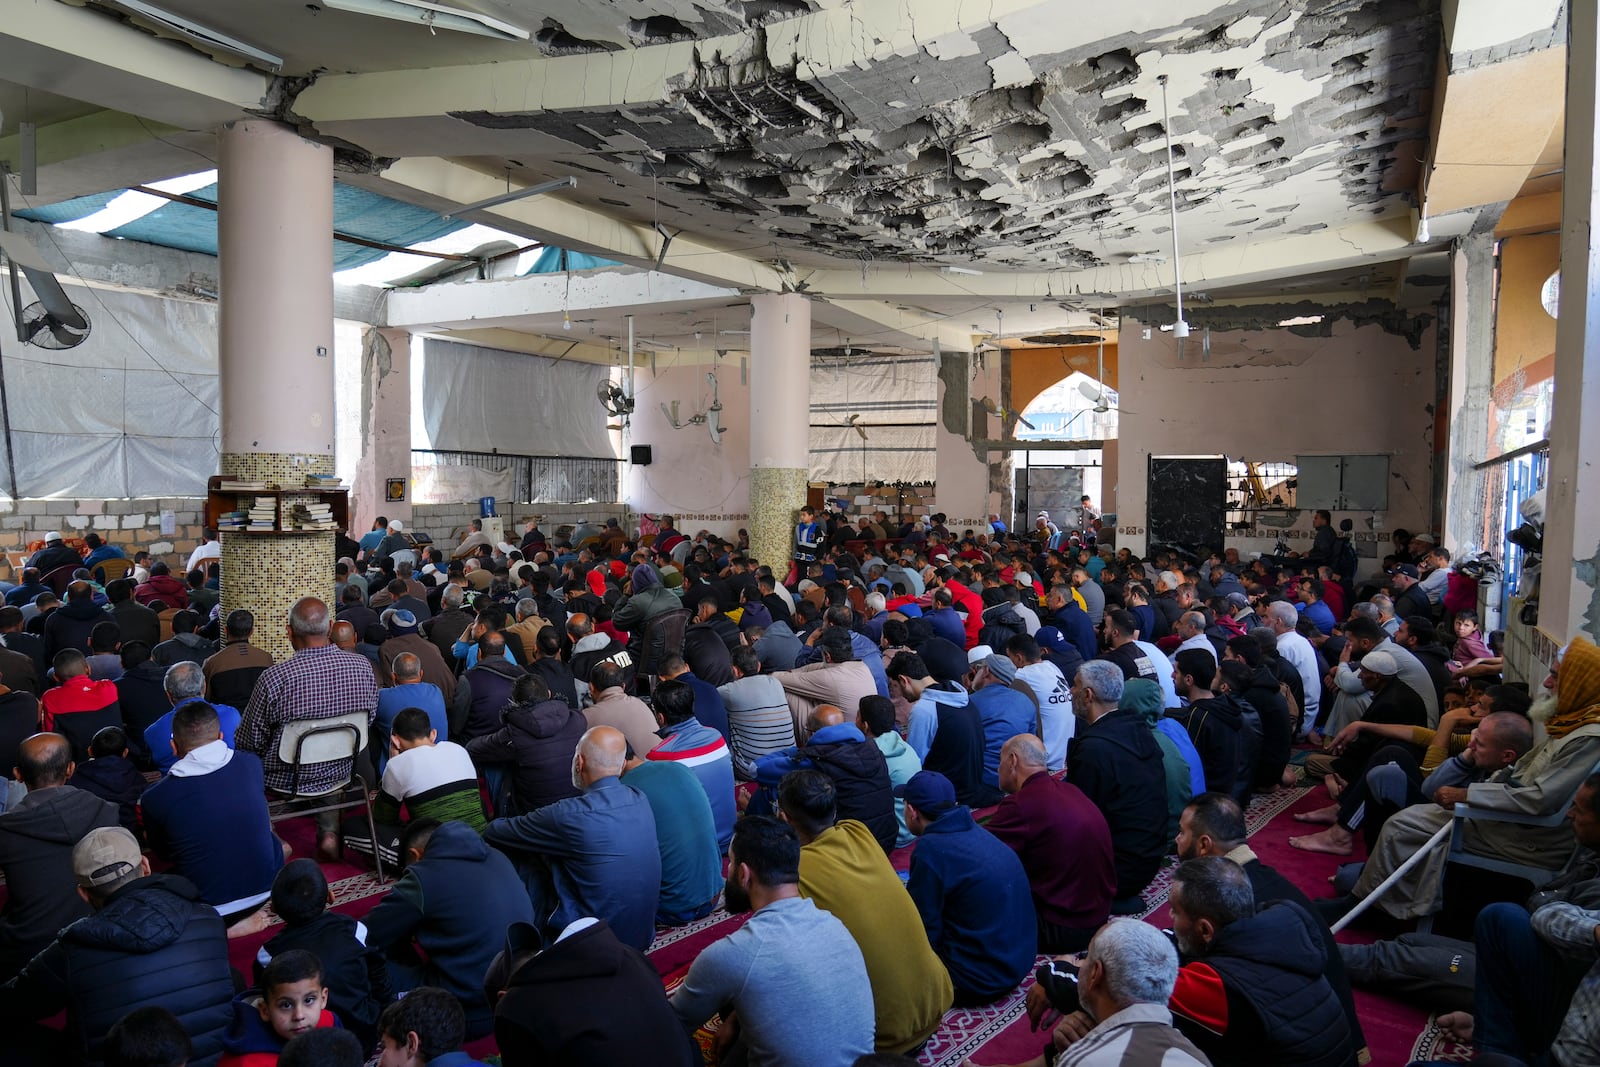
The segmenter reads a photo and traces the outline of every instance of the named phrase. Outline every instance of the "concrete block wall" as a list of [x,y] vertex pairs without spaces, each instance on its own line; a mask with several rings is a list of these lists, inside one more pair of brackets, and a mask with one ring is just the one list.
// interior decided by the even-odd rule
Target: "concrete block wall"
[[[190,497],[112,500],[40,499],[0,501],[0,553],[19,552],[54,529],[66,537],[81,537],[92,531],[106,542],[121,547],[130,558],[137,550],[147,550],[177,570],[200,541],[205,499]],[[161,532],[161,512],[168,510],[174,512],[174,534],[166,535]],[[0,575],[7,580],[16,580],[8,561],[0,555]]]
[[[637,518],[621,503],[560,505],[548,504],[512,504],[501,501],[498,506],[499,513],[504,518],[507,537],[520,540],[523,524],[534,515],[542,516],[541,529],[551,535],[560,525],[575,524],[583,518],[599,526],[608,518],[616,517],[631,537],[636,532]],[[481,510],[475,501],[458,503],[415,505],[409,530],[427,532],[438,544],[445,545],[458,541],[471,520],[478,518]]]

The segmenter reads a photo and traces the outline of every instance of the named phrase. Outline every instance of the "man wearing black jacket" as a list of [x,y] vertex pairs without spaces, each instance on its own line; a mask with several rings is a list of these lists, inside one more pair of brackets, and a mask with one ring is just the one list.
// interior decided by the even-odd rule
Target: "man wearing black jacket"
[[135,837],[119,825],[92,830],[72,850],[72,870],[78,884],[77,892],[94,913],[68,926],[0,991],[0,1021],[8,1035],[8,1053],[40,1040],[40,1029],[23,1026],[67,1010],[66,1026],[53,1050],[40,1048],[36,1063],[99,1062],[106,1034],[117,1021],[136,1007],[162,1007],[173,1013],[193,1041],[192,1065],[214,1064],[233,1015],[234,988],[223,921],[214,909],[200,902],[194,885],[178,875],[153,875]]
[[1176,843],[1179,859],[1184,861],[1207,856],[1222,856],[1239,865],[1250,881],[1257,907],[1279,901],[1292,901],[1313,918],[1327,958],[1326,978],[1339,1000],[1358,1051],[1366,1044],[1359,1022],[1340,950],[1329,927],[1305,895],[1280,873],[1260,860],[1247,844],[1248,830],[1240,807],[1230,798],[1218,793],[1207,793],[1193,799],[1183,812]]
[[1242,771],[1248,781],[1253,779],[1255,767],[1242,768],[1244,718],[1239,701],[1233,695],[1215,695],[1216,660],[1207,652],[1195,648],[1178,652],[1173,672],[1176,691],[1189,702],[1185,707],[1169,711],[1169,715],[1184,725],[1201,758],[1208,791],[1233,794]]
[[1067,781],[1081,789],[1104,813],[1112,836],[1117,878],[1117,897],[1112,906],[1113,914],[1137,914],[1144,909],[1140,895],[1159,868],[1167,852],[1167,802],[1163,756],[1151,730],[1136,711],[1119,709],[1124,680],[1121,669],[1113,663],[1097,660],[1084,662],[1073,680],[1071,698],[1079,728],[1068,750]]

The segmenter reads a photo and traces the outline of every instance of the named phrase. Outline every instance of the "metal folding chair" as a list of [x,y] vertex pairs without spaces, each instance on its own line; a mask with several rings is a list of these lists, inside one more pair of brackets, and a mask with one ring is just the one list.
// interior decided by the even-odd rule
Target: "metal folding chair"
[[[367,743],[369,713],[358,711],[335,717],[292,721],[283,725],[278,745],[278,759],[292,770],[289,790],[269,789],[278,799],[269,804],[269,819],[275,823],[289,818],[360,807],[364,807],[373,841],[377,839],[369,785],[356,770],[355,760]],[[349,760],[349,769],[342,781],[312,791],[301,788],[302,773],[307,767]],[[384,880],[381,857],[374,851],[374,862],[379,881]],[[359,788],[359,797],[350,798],[351,788]]]

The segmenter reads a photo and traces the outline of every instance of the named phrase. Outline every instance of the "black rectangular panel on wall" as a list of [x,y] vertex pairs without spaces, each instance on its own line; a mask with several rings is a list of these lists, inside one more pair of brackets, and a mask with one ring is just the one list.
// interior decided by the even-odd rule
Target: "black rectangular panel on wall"
[[1222,459],[1176,459],[1151,456],[1149,460],[1147,511],[1147,538],[1150,545],[1173,545],[1192,550],[1223,545],[1226,480],[1226,461]]
[[630,461],[632,465],[650,465],[653,460],[653,451],[651,445],[632,445],[630,452]]

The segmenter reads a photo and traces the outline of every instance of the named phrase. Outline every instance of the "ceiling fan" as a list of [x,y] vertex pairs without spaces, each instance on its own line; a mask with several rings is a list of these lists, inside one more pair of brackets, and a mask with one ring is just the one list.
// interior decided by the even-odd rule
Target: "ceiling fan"
[[[1104,335],[1102,331],[1097,347],[1097,372],[1095,384],[1091,386],[1086,382],[1079,382],[1080,392],[1094,404],[1094,412],[1103,414],[1111,409],[1104,382],[1105,377],[1104,358]],[[1103,314],[1092,317],[1103,326],[1106,321]]]
[[722,410],[718,390],[718,381],[715,374],[708,372],[706,377],[712,389],[712,401],[705,412],[699,412],[680,421],[679,412],[679,401],[663,402],[659,406],[673,429],[681,429],[693,425],[707,425],[713,443],[720,443],[722,428],[720,424],[720,414]]

